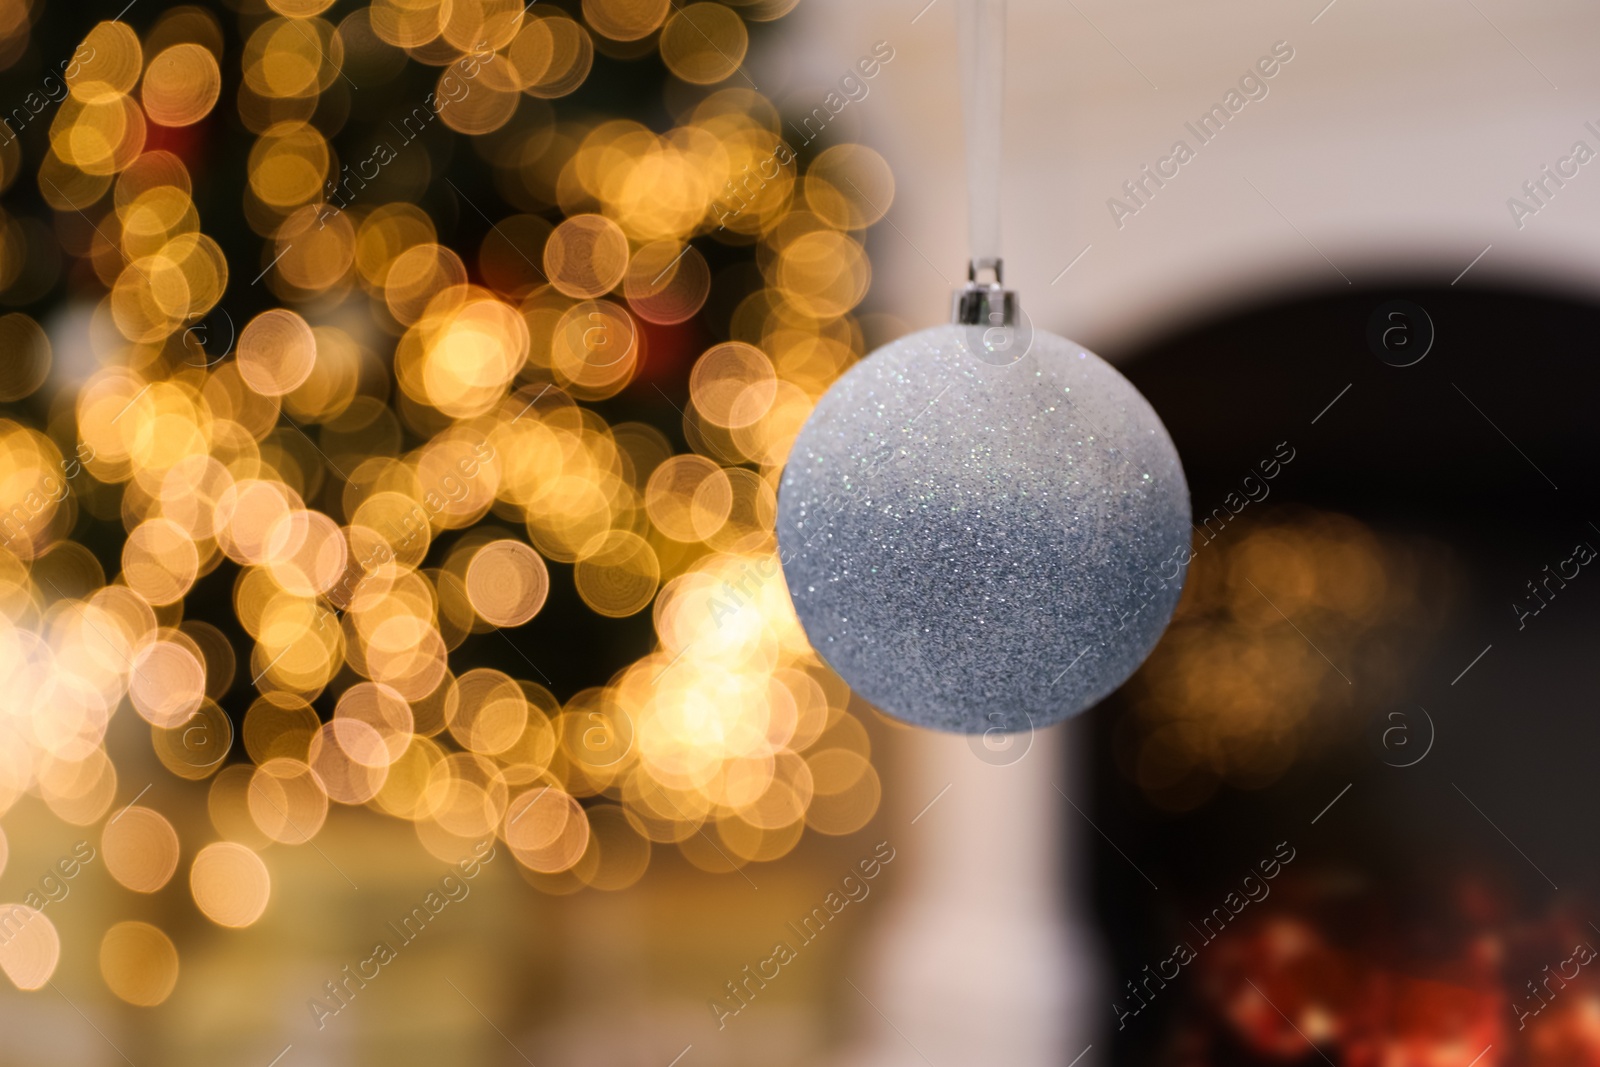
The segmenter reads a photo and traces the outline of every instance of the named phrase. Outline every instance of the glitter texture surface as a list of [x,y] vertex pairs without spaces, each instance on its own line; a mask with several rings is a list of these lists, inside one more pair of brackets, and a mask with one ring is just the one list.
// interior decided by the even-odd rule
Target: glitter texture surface
[[1112,366],[1068,340],[1040,331],[1021,358],[1004,366],[982,347],[976,328],[943,325],[893,341],[851,369],[825,394],[794,444],[780,487],[778,534],[784,573],[799,618],[814,648],[865,700],[907,722],[951,731],[1023,730],[1059,721],[1092,706],[1128,678],[1158,642],[1181,592],[1190,541],[1189,493],[1179,458],[1165,428],[1145,399]]

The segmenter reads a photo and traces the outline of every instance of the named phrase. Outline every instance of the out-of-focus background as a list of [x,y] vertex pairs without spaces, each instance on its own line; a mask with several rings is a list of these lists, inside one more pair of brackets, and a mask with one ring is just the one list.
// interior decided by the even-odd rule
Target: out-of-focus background
[[1172,629],[1125,689],[1072,723],[1028,735],[961,738],[906,729],[857,700],[804,642],[777,576],[772,530],[777,478],[793,434],[828,383],[882,341],[942,320],[967,256],[954,3],[284,0],[84,11],[19,1],[0,6],[0,282],[4,693],[0,722],[0,1062],[320,1064],[1274,1064],[1491,1065],[1600,1063],[1600,869],[1590,851],[1594,602],[1585,574],[1600,542],[1592,421],[1600,201],[1587,189],[1600,115],[1584,102],[1600,15],[1576,4],[1434,3],[1011,3],[1003,205],[1007,277],[1035,322],[1110,358],[1149,396],[1182,453],[1195,508],[1196,558]]
[[[1593,72],[1584,57],[1595,14],[1582,4],[1517,5],[1449,0],[1383,8],[1358,0],[1216,3],[1202,8],[1155,2],[1121,4],[1011,0],[1009,23],[1003,224],[1008,278],[1027,291],[1033,315],[1119,362],[1153,338],[1290,286],[1347,286],[1377,277],[1413,276],[1447,285],[1475,262],[1467,278],[1479,285],[1500,281],[1582,293],[1593,285],[1597,198],[1585,190],[1587,166],[1574,159],[1576,141],[1596,149]],[[800,4],[791,18],[803,32],[767,61],[777,84],[827,82],[879,39],[895,47],[894,65],[861,102],[843,109],[835,125],[882,150],[899,180],[893,230],[873,230],[877,286],[894,310],[931,322],[945,311],[937,293],[958,277],[966,252],[959,81],[949,65],[957,47],[951,6],[825,2]],[[1227,107],[1226,121],[1200,126],[1215,104]],[[1163,165],[1181,139],[1194,157]],[[804,113],[817,105],[797,87],[793,110]],[[1178,175],[1153,182],[1142,168]],[[1565,168],[1551,181],[1541,168]],[[1143,183],[1131,197],[1123,183]]]

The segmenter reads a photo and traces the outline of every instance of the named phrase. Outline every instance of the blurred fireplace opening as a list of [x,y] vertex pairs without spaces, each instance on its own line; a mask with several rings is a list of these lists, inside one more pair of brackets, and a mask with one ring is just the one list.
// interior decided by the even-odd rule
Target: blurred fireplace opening
[[[1105,833],[1081,835],[1079,861],[1092,857],[1092,925],[1106,947],[1106,978],[1081,1007],[1112,1062],[1134,1064],[1367,1063],[1600,1064],[1600,986],[1577,963],[1577,943],[1600,944],[1600,858],[1584,846],[1600,732],[1592,713],[1600,579],[1588,579],[1580,545],[1600,546],[1594,418],[1600,309],[1580,297],[1397,284],[1288,296],[1229,313],[1152,345],[1119,364],[1159,410],[1184,456],[1197,523],[1221,504],[1225,521],[1201,532],[1179,621],[1136,680],[1089,716],[1085,811]],[[1374,327],[1402,320],[1420,341],[1428,324],[1384,317],[1395,299],[1424,309],[1435,336],[1425,358],[1413,365],[1368,343]],[[1283,442],[1296,454],[1262,493],[1260,462]],[[1283,842],[1296,856],[1268,882],[1259,866]],[[1173,976],[1177,944],[1195,951]]]

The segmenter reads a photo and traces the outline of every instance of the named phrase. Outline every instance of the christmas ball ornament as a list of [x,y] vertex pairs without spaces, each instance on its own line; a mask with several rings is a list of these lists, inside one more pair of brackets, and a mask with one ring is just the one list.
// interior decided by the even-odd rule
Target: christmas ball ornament
[[823,397],[795,443],[779,490],[779,555],[797,615],[817,652],[866,700],[909,723],[969,733],[1024,729],[1056,722],[1092,706],[1126,680],[1159,640],[1180,594],[1190,546],[1188,490],[1176,449],[1149,403],[1112,366],[1070,341],[1041,331],[1019,338],[1017,328],[953,324],[909,335],[879,350],[845,374]]
[[954,294],[952,323],[893,341],[851,369],[824,394],[793,446],[779,490],[779,557],[796,612],[815,650],[863,697],[906,722],[973,734],[1032,729],[1081,712],[1122,684],[1148,655],[1171,618],[1186,572],[1190,541],[1189,493],[1176,450],[1150,404],[1114,368],[1069,340],[1034,329],[1001,279],[999,220],[1005,10],[1003,0],[960,0],[971,258],[967,286]]

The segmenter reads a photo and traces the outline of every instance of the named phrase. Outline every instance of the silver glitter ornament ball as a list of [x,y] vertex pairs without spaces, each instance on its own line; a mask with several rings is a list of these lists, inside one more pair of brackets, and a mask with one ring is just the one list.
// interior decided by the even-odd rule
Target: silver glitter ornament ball
[[1023,730],[1063,720],[1095,704],[1123,683],[1146,657],[1165,629],[1182,588],[1190,546],[1189,492],[1177,452],[1150,404],[1112,366],[1068,340],[1038,331],[1019,357],[988,350],[980,328],[949,324],[909,335],[878,350],[842,376],[823,397],[795,442],[779,489],[779,557],[798,616],[814,648],[859,694],[882,710],[913,724],[968,733]]

